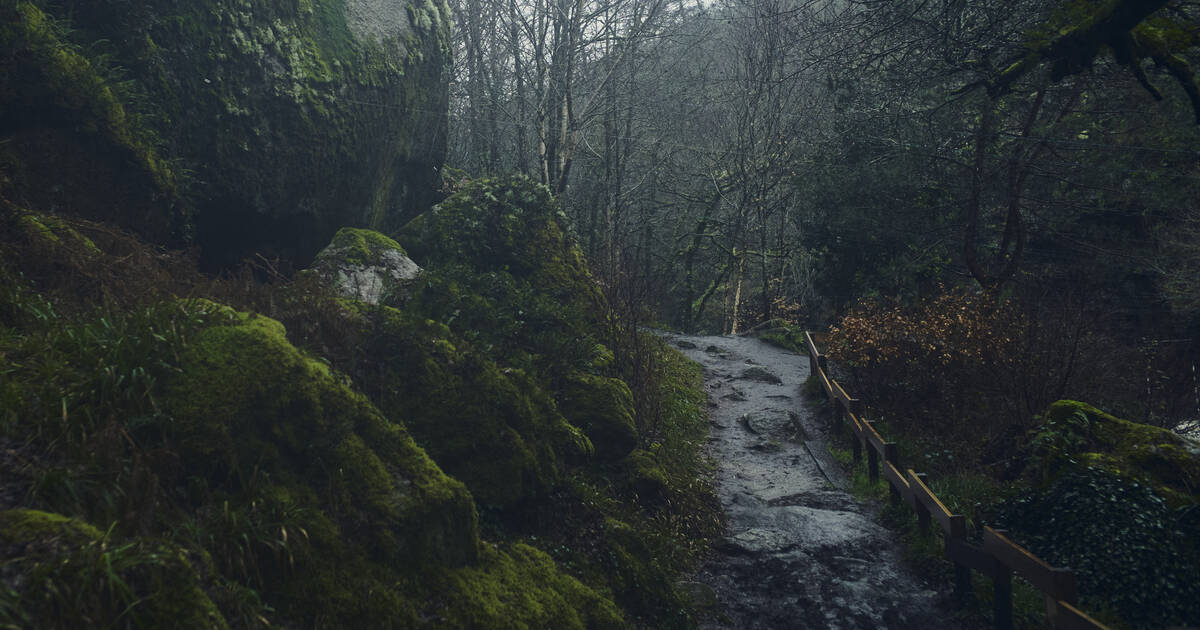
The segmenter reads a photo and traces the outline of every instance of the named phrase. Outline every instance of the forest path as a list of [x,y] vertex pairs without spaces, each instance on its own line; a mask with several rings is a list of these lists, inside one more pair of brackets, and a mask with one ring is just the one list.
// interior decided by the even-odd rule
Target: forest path
[[895,535],[875,522],[873,506],[861,504],[846,491],[850,481],[828,453],[829,429],[802,400],[801,388],[810,371],[806,358],[751,338],[666,335],[668,341],[703,366],[711,426],[709,453],[717,463],[716,488],[727,517],[728,533],[695,577],[698,592],[715,591],[719,612],[700,623],[703,629],[885,628],[898,629],[956,628],[946,597],[919,580],[902,564]]

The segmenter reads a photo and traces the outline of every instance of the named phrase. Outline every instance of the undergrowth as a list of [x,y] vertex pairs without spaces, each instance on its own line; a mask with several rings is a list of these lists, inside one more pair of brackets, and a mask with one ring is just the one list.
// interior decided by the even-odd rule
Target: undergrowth
[[[880,505],[879,521],[900,536],[904,560],[918,575],[939,585],[942,589],[952,590],[954,582],[954,566],[945,556],[945,549],[940,530],[934,523],[926,532],[921,530],[915,510],[906,503],[891,500],[887,480],[870,481],[865,454],[856,464],[851,449],[830,444],[829,452],[850,476],[852,494],[858,498]],[[952,512],[968,515],[969,537],[976,546],[981,543],[982,526],[991,506],[995,506],[1012,492],[989,478],[965,473],[931,479],[930,488]],[[1044,602],[1040,592],[1020,578],[1014,577],[1012,586],[1013,618],[1015,628],[1030,630],[1045,628]],[[989,578],[972,571],[972,593],[964,600],[960,600],[963,615],[992,622],[992,584]],[[840,444],[849,441],[848,431],[843,431],[839,438]]]
[[[182,449],[180,421],[165,410],[163,384],[180,382],[181,360],[210,326],[237,326],[254,311],[283,322],[289,343],[319,360],[304,364],[379,401],[384,385],[367,378],[366,349],[382,347],[369,310],[335,296],[313,274],[288,275],[274,262],[261,258],[217,278],[201,276],[190,257],[145,246],[135,237],[93,222],[55,219],[52,237],[13,230],[0,234],[0,360],[0,510],[20,507],[67,515],[101,527],[80,540],[68,563],[70,575],[86,575],[78,568],[98,561],[113,573],[87,589],[66,584],[65,577],[47,573],[36,583],[57,594],[52,604],[65,612],[59,628],[87,615],[116,621],[112,627],[155,625],[139,615],[160,592],[159,570],[191,577],[180,588],[199,589],[195,610],[215,610],[235,628],[294,621],[322,609],[310,600],[304,612],[277,610],[293,577],[318,570],[322,554],[346,550],[307,489],[248,461],[226,480],[210,478],[184,464],[196,453]],[[634,392],[639,443],[630,457],[612,462],[574,461],[549,491],[505,508],[477,505],[484,549],[539,549],[555,560],[556,568],[619,605],[631,627],[693,628],[692,606],[675,583],[721,530],[720,510],[710,482],[711,465],[700,452],[708,428],[700,368],[656,338],[619,323],[591,338],[560,334],[593,321],[619,322],[598,305],[584,318],[525,280],[487,282],[453,270],[431,277],[424,295],[409,306],[418,330],[443,331],[426,341],[496,362],[497,372],[529,389],[529,401],[548,401],[563,369],[588,369],[627,382]],[[42,609],[26,605],[7,574],[0,574],[0,625],[26,626],[24,618],[51,619]],[[434,594],[418,580],[404,583],[372,612],[414,593]],[[4,202],[0,220],[11,226],[28,213]],[[299,414],[320,402],[301,397],[289,402]],[[490,550],[491,566],[519,570]],[[519,572],[542,566],[532,550]],[[369,563],[361,560],[343,570],[362,575]],[[533,324],[547,334],[516,340]],[[498,324],[484,330],[466,316]],[[281,454],[264,451],[263,462]]]

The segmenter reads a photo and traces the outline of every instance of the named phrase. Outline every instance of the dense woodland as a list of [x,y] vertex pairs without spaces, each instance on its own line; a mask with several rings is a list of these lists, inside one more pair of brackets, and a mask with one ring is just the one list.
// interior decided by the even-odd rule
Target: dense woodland
[[[0,628],[161,627],[691,628],[721,616],[687,578],[725,532],[704,446],[708,430],[701,370],[647,329],[761,336],[796,350],[800,330],[814,330],[839,380],[866,403],[866,416],[973,529],[993,523],[1051,563],[1076,569],[1086,611],[1118,629],[1200,624],[1200,452],[1169,429],[1200,422],[1200,2],[1186,0],[271,0],[0,0]],[[936,590],[949,583],[937,540],[913,535],[911,519],[883,510],[882,519],[906,537],[911,561]],[[1016,585],[1018,627],[1044,624],[1039,596]],[[959,602],[968,624],[988,622],[982,600]],[[851,469],[860,495],[882,493]]]
[[[1030,416],[1058,397],[1102,395],[1133,417],[1170,423],[1196,416],[1198,406],[1194,364],[1200,320],[1197,220],[1200,95],[1196,84],[1197,4],[1190,2],[908,2],[771,0],[689,3],[664,0],[560,1],[471,0],[452,3],[456,22],[449,164],[472,175],[517,170],[539,178],[562,198],[586,251],[613,290],[646,307],[651,320],[686,330],[740,332],[775,318],[820,328],[848,314],[921,306],[930,300],[983,295],[1022,311],[1005,336],[1048,391],[1026,393],[1016,416]],[[897,343],[904,332],[874,322],[882,343]]]
[[[903,458],[940,478],[935,489],[979,524],[991,520],[1013,528],[1033,550],[1064,565],[1086,567],[1085,590],[1108,623],[1152,626],[1198,617],[1182,584],[1194,583],[1197,471],[1155,477],[1156,496],[1095,471],[1143,470],[1137,449],[1159,450],[1151,434],[1101,447],[1099,411],[1047,412],[1058,399],[1082,400],[1130,421],[1169,428],[1200,420],[1200,41],[1200,4],[1188,1],[1052,0],[1023,1],[721,0],[712,3],[663,0],[457,0],[448,165],[471,175],[517,170],[539,179],[559,196],[612,301],[638,321],[691,332],[736,333],[767,330],[787,342],[799,327],[815,330],[844,384],[867,403],[866,416],[902,446]],[[1077,477],[1057,477],[1056,456],[1084,463]],[[1165,598],[1153,605],[1135,595],[1149,584]],[[1162,499],[1165,480],[1192,499]]]

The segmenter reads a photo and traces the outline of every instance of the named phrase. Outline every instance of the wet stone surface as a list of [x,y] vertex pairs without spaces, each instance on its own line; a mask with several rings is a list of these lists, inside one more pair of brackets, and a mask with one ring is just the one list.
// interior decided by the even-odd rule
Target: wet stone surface
[[884,628],[956,628],[947,596],[930,588],[903,566],[896,537],[874,520],[873,507],[861,504],[844,490],[850,483],[831,458],[827,447],[828,427],[803,405],[800,389],[808,374],[808,359],[749,338],[668,335],[666,339],[704,367],[711,425],[709,452],[718,465],[716,485],[728,521],[728,533],[686,587],[710,614],[700,623],[703,629]]

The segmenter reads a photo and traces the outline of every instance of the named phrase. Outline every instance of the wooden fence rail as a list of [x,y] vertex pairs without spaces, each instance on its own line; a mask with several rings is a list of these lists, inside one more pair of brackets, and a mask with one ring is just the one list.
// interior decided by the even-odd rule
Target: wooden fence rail
[[1047,619],[1053,627],[1068,629],[1107,629],[1103,625],[1076,608],[1078,596],[1075,577],[1069,570],[1051,566],[1005,536],[1005,532],[984,527],[982,548],[967,541],[967,517],[952,513],[927,486],[924,474],[902,467],[897,446],[885,440],[870,422],[862,418],[862,401],[852,397],[829,375],[827,359],[819,351],[810,333],[805,331],[811,373],[826,394],[835,424],[846,424],[854,436],[852,447],[855,463],[860,462],[865,451],[870,481],[875,482],[881,477],[888,483],[891,501],[908,503],[917,514],[919,527],[927,532],[934,523],[944,538],[946,556],[955,566],[955,593],[962,597],[971,592],[971,570],[991,579],[993,584],[994,624],[1000,630],[1012,629],[1012,576],[1017,574],[1045,596]]

